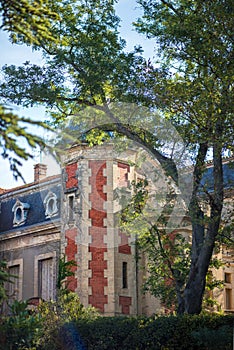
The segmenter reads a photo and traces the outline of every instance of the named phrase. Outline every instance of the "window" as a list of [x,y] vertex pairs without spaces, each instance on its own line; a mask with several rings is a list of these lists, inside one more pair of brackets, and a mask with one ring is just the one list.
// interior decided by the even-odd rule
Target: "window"
[[55,286],[54,285],[54,275],[53,258],[46,258],[48,259],[38,260],[38,296],[45,300],[53,300]]
[[225,304],[227,310],[228,310],[232,309],[232,289],[225,289],[225,302],[226,306]]
[[16,210],[15,215],[16,222],[17,220],[18,222],[22,220],[23,216],[23,209],[20,207],[19,206]]
[[47,219],[48,219],[57,215],[58,215],[57,197],[55,193],[51,192],[49,192],[46,196],[44,200],[45,211],[45,215]]
[[9,274],[14,276],[16,277],[10,277],[10,281],[12,282],[8,282],[7,288],[7,292],[9,296],[9,299],[14,300],[20,300],[20,278],[19,280],[20,274],[20,265],[9,266]]
[[69,208],[68,207],[69,212],[68,215],[69,219],[69,222],[74,220],[74,196],[70,196],[68,197],[69,199],[69,204],[68,202]]
[[231,273],[225,273],[224,275],[224,279],[225,283],[231,283]]
[[47,253],[38,255],[34,257],[34,297],[38,297],[47,300],[54,300],[56,295],[56,262],[57,260],[56,255],[56,251],[52,251]]
[[13,275],[16,277],[11,277],[10,280],[12,282],[7,282],[5,285],[7,293],[9,296],[10,303],[14,300],[22,300],[22,293],[23,269],[23,259],[14,259],[16,260],[9,261],[8,264],[8,270],[9,274]]
[[13,214],[14,213],[13,224],[14,228],[16,226],[19,226],[25,224],[30,206],[28,203],[24,203],[18,200],[17,200],[12,209]]
[[122,288],[128,288],[128,284],[127,271],[127,262],[123,262],[122,265]]

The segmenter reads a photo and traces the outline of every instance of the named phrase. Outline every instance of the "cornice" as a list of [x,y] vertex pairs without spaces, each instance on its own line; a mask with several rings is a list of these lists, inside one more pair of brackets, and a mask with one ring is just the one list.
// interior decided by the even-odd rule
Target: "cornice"
[[28,227],[23,227],[20,229],[16,229],[6,232],[7,233],[2,232],[0,235],[0,241],[2,241],[20,237],[29,235],[33,234],[34,235],[39,235],[39,236],[57,233],[60,233],[60,219],[56,219],[49,223],[43,222],[42,224],[38,224],[32,225]]

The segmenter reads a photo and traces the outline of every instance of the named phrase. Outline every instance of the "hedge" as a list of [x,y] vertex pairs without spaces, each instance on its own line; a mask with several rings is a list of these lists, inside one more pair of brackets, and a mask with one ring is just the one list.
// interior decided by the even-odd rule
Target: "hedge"
[[159,350],[171,350],[175,349],[182,350],[194,349],[205,350],[232,350],[233,320],[233,316],[205,315],[193,316],[186,315],[184,316],[164,316],[152,318],[143,318],[105,317],[90,321],[86,320],[76,322],[76,330],[83,342],[85,349],[90,350],[102,350],[106,349],[111,350]]
[[195,350],[232,350],[233,334],[233,324],[234,318],[229,315],[206,315],[160,316],[148,318],[140,317],[105,317],[88,315],[84,318],[80,316],[71,319],[60,317],[57,312],[53,315],[52,309],[45,319],[40,314],[32,315],[23,312],[18,315],[0,319],[0,349],[5,350],[115,350]]

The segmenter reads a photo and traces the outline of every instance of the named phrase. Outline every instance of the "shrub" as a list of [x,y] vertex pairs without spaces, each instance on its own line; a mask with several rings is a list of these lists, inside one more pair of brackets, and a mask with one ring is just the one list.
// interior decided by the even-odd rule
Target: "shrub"
[[95,320],[85,321],[79,320],[76,324],[78,333],[84,343],[87,350],[94,350],[108,349],[115,350],[119,349],[124,350],[182,350],[188,349],[193,350],[212,350],[217,349],[232,350],[232,330],[233,320],[231,316],[206,315],[194,316],[185,315],[183,316],[167,316],[152,318],[135,318],[115,317],[109,318],[103,317]]
[[66,327],[66,323],[68,326],[72,321],[76,321],[79,319],[94,319],[99,315],[94,308],[86,308],[81,304],[77,294],[64,290],[59,293],[57,301],[41,302],[36,310],[28,310],[28,306],[27,302],[22,302],[15,301],[10,308],[11,310],[11,315],[0,318],[0,331],[1,335],[0,340],[0,350],[44,350],[55,350],[64,349],[60,337],[61,332],[65,336],[71,328],[70,326]]
[[227,350],[231,349],[232,338],[232,334],[233,332],[231,327],[226,325],[224,325],[217,329],[201,328],[196,331],[192,332],[192,336],[196,341],[197,345],[202,349],[202,348],[207,349],[218,350],[222,349],[223,350]]
[[1,318],[0,325],[1,334],[0,347],[1,350],[22,350],[29,349],[33,350],[35,342],[35,338],[37,338],[41,324],[41,320],[39,315],[35,314],[31,314],[29,310],[27,310],[27,302],[14,301],[10,307],[11,315],[7,317],[6,316]]
[[25,303],[16,302],[12,309],[12,315],[1,319],[0,328],[1,333],[0,344],[0,350],[107,350],[210,350],[232,350],[233,317],[229,315],[225,316],[208,314],[209,315],[159,316],[149,318],[143,317],[100,317],[93,308],[84,308],[76,294],[68,292],[64,292],[59,295],[57,302],[42,302],[37,311],[29,312]]
[[76,323],[77,325],[77,331],[84,343],[86,349],[104,350],[105,349],[125,349],[124,345],[129,336],[134,333],[137,334],[139,320],[137,318],[119,317],[100,317],[94,321],[90,320],[86,320],[84,321],[80,320]]
[[68,330],[64,325],[77,321],[80,319],[84,320],[88,319],[93,320],[97,318],[98,314],[96,310],[92,307],[85,308],[80,302],[78,295],[65,289],[59,292],[58,296],[57,301],[53,301],[43,302],[39,305],[38,311],[42,319],[41,330],[40,329],[41,335],[37,342],[40,346],[40,349],[51,350],[58,350],[64,348],[62,347],[61,334],[65,335]]

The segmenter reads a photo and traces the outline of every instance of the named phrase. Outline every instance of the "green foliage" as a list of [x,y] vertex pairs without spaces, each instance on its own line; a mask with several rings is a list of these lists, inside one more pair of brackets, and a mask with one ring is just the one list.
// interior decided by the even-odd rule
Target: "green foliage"
[[39,349],[52,350],[56,350],[60,349],[61,342],[59,340],[59,335],[61,330],[65,325],[80,319],[87,319],[92,320],[97,318],[98,314],[94,308],[86,308],[81,304],[77,294],[63,290],[58,295],[57,301],[41,302],[37,308],[33,310],[29,310],[27,301],[23,302],[16,301],[10,306],[11,316],[1,317],[0,322],[0,330],[1,334],[0,345],[0,350],[35,350]]
[[[78,266],[74,260],[66,261],[66,258],[64,254],[59,260],[58,274],[57,281],[57,286],[58,290],[62,290],[63,288],[63,284],[67,281],[65,281],[67,277],[72,276],[74,276],[74,272],[72,271],[72,267]],[[64,288],[66,289],[66,285]]]
[[[171,317],[139,318],[99,318],[93,321],[81,321],[77,322],[78,333],[83,341],[87,350],[115,349],[132,350],[140,349],[144,350],[181,349],[188,350],[202,349],[206,350],[221,349],[232,350],[232,317],[228,316],[190,316],[186,315],[182,317],[169,316]],[[216,333],[215,337],[208,340],[207,335]],[[216,345],[216,340],[218,335],[222,336]]]
[[[124,51],[125,42],[119,36],[118,28],[119,20],[115,13],[114,8],[115,1],[84,1],[64,0],[53,3],[52,10],[59,14],[59,20],[53,20],[48,28],[56,42],[43,38],[38,45],[34,43],[34,47],[40,48],[43,53],[45,62],[43,67],[32,65],[27,62],[22,67],[4,66],[4,80],[1,86],[0,96],[11,102],[25,106],[32,106],[42,103],[47,106],[55,123],[66,120],[67,116],[78,116],[78,126],[83,121],[80,112],[84,106],[94,106],[96,110],[104,112],[109,129],[131,138],[141,143],[151,144],[151,150],[155,151],[155,137],[145,131],[144,124],[141,119],[141,124],[137,119],[129,125],[125,116],[111,112],[108,106],[110,101],[127,99],[128,89],[128,83],[138,79],[138,66],[145,62],[141,55],[141,50],[137,49],[133,52],[128,53]],[[96,120],[90,118],[86,125],[93,129],[93,123],[100,126],[100,119],[96,116]],[[95,135],[96,139],[100,142],[100,135]],[[161,155],[160,159],[165,163],[166,159]]]
[[[132,186],[133,194],[129,203],[121,212],[121,228],[128,234],[134,234],[136,238],[137,262],[144,272],[144,281],[142,290],[144,293],[148,291],[153,295],[161,300],[162,305],[167,308],[167,311],[172,313],[177,310],[186,286],[191,262],[191,243],[188,237],[183,235],[178,232],[169,232],[165,229],[167,222],[166,214],[167,210],[160,216],[152,216],[152,211],[146,210],[147,202],[149,198],[149,188],[147,179],[144,179],[137,182],[133,181]],[[224,263],[215,257],[211,259],[209,269],[206,276],[206,285],[203,303],[203,310],[215,311],[215,307],[219,310],[219,306],[212,296],[212,290],[223,288],[223,282],[216,279],[211,269],[219,269]],[[144,266],[141,266],[141,253],[146,256],[146,264],[144,261]]]
[[27,127],[34,125],[49,129],[45,123],[36,121],[26,118],[15,115],[12,111],[0,106],[0,143],[1,155],[4,159],[8,159],[10,164],[10,168],[16,180],[19,176],[23,179],[18,167],[22,165],[21,161],[22,159],[27,160],[32,158],[32,154],[19,142],[23,140],[27,142],[27,144],[31,150],[39,146],[43,148],[45,144],[42,138],[28,131]]
[[[0,13],[2,16],[2,22],[0,28],[9,32],[12,43],[23,43],[36,45],[44,39],[54,42],[55,40],[49,28],[52,20],[58,20],[58,15],[53,9],[53,0],[48,0],[44,1],[38,0],[33,1],[27,0],[0,0]],[[34,121],[28,118],[19,117],[8,108],[4,107],[2,102],[0,109],[0,142],[1,156],[8,159],[10,164],[10,168],[15,178],[22,177],[19,167],[22,165],[21,160],[27,160],[32,157],[31,152],[26,150],[25,146],[20,141],[25,141],[31,150],[37,147],[45,147],[44,140],[26,129],[33,125],[40,126],[44,128],[49,128],[45,123]]]
[[59,336],[61,328],[66,324],[76,321],[80,319],[87,319],[91,320],[96,318],[98,315],[97,311],[91,307],[85,308],[80,302],[79,298],[76,293],[70,292],[66,290],[63,290],[58,293],[57,300],[53,301],[43,302],[39,304],[38,311],[42,320],[41,325],[40,336],[37,340],[40,346],[40,349],[45,349],[56,350],[60,348]]
[[148,197],[148,191],[147,187],[149,182],[145,179],[141,179],[138,181],[132,181],[131,186],[133,190],[133,194],[131,198],[131,200],[128,206],[121,211],[121,220],[122,224],[126,227],[129,223],[136,219],[139,215],[141,215],[144,208],[146,204]]
[[22,0],[18,1],[14,0],[0,0],[0,12],[2,15],[2,21],[1,28],[2,28],[10,33],[10,37],[13,43],[17,43],[38,44],[43,39],[45,39],[53,41],[54,39],[50,30],[50,25],[52,20],[58,20],[59,18],[58,14],[53,9],[54,0],[32,0],[34,1],[26,0]]
[[86,350],[120,349],[127,350],[138,350],[187,349],[194,350],[198,349],[211,350],[217,349],[232,350],[232,340],[233,320],[232,316],[208,315],[193,316],[189,315],[179,316],[157,316],[149,318],[137,317],[100,317],[94,309],[85,309],[80,303],[79,299],[75,293],[65,292],[59,294],[57,302],[41,302],[38,308],[33,311],[28,311],[26,302],[15,302],[12,306],[12,316],[0,318],[0,329],[1,333],[0,350],[60,350],[77,348],[77,342],[83,342]]
[[135,234],[137,242],[137,257],[139,266],[141,266],[140,258],[142,253],[146,256],[146,266],[143,266],[145,278],[143,286],[143,292],[149,291],[153,295],[161,300],[162,304],[167,308],[174,312],[178,307],[178,303],[184,290],[189,270],[191,245],[185,237],[179,233],[169,232],[166,230],[167,218],[167,210],[170,210],[170,205],[166,210],[166,205],[160,216],[157,216],[152,209],[146,208],[150,191],[148,185],[147,179],[145,179],[132,183],[133,193],[129,205],[124,208],[121,213],[121,224],[123,230],[129,234]]
[[39,314],[31,314],[27,307],[27,302],[21,301],[14,301],[14,303],[10,306],[11,316],[5,317],[0,318],[0,328],[2,336],[0,342],[0,350],[31,350],[35,349],[35,341],[40,333],[39,332],[41,325],[41,320]]
[[190,254],[191,246],[184,237],[180,234],[171,235],[160,230],[155,227],[150,231],[146,238],[141,237],[139,240],[139,244],[140,250],[147,252],[147,256],[148,260],[146,268],[147,273],[143,287],[144,292],[148,291],[154,296],[159,298],[165,307],[172,311],[178,310],[179,299],[184,291],[188,275],[190,263]]
[[158,62],[163,69],[164,75],[155,85],[152,84],[153,76],[158,77],[157,70],[151,67],[149,75],[149,90],[153,89],[160,107],[166,112],[169,119],[174,123],[185,140],[192,145],[207,140],[211,147],[217,139],[216,127],[218,121],[222,121],[223,132],[218,136],[223,148],[233,148],[233,108],[232,97],[233,91],[234,67],[232,58],[233,50],[232,30],[234,22],[230,15],[231,10],[233,13],[232,1],[228,0],[203,1],[199,0],[193,1],[188,0],[168,1],[157,0],[153,1],[138,0],[137,2],[142,6],[144,13],[135,25],[138,31],[145,33],[149,37],[154,38],[159,56]]
[[[232,96],[233,92],[234,66],[232,58],[233,52],[233,42],[232,35],[234,20],[230,14],[233,10],[232,1],[228,0],[203,1],[199,0],[193,1],[188,0],[166,1],[157,0],[153,1],[138,0],[137,2],[142,6],[144,13],[141,19],[136,23],[136,29],[155,39],[160,59],[160,65],[164,67],[165,77],[157,82],[154,89],[162,108],[167,111],[168,115],[178,128],[185,139],[192,144],[206,139],[211,146],[214,142],[215,130],[218,121],[222,120],[223,136],[219,135],[219,141],[227,148],[233,148],[233,109]],[[150,75],[157,74],[152,67]]]
[[[70,1],[58,1],[54,6],[54,10],[58,13],[60,17],[59,21],[55,20],[49,26],[53,36],[59,43],[45,39],[37,46],[43,50],[46,65],[41,68],[29,64],[24,68],[9,67],[6,72],[6,76],[14,75],[19,84],[16,89],[16,93],[12,93],[10,99],[17,103],[21,103],[26,100],[33,105],[37,103],[44,103],[48,105],[58,106],[60,113],[59,118],[71,113],[75,114],[80,104],[89,105],[94,105],[103,103],[105,99],[105,93],[110,94],[109,90],[116,85],[114,81],[118,75],[117,68],[123,73],[124,69],[129,69],[127,64],[129,60],[122,50],[124,42],[118,38],[118,33],[117,29],[119,20],[113,10],[113,5],[114,1]],[[6,83],[3,87],[5,91],[12,91],[12,81],[7,79]],[[50,76],[49,83],[48,85],[48,76]],[[8,90],[7,84],[11,85]]]
[[[146,235],[139,237],[138,244],[139,250],[146,253],[148,261],[146,268],[146,275],[143,287],[144,292],[148,291],[155,296],[159,298],[166,307],[173,310],[178,304],[177,299],[179,295],[176,295],[183,292],[189,267],[190,257],[190,246],[182,236],[178,234],[174,236],[166,233],[154,226],[149,231]],[[180,287],[180,291],[176,289]]]
[[[213,259],[210,264],[210,268],[207,273],[206,278],[206,288],[204,294],[202,306],[202,311],[204,312],[208,311],[209,312],[216,311],[220,312],[221,308],[220,304],[217,301],[213,296],[213,292],[215,288],[216,291],[223,289],[224,282],[215,278],[214,275],[213,271],[223,265],[224,264],[216,259]],[[212,271],[211,267],[212,268],[214,269]]]
[[[135,25],[138,30],[155,40],[162,76],[154,85],[154,77],[158,79],[158,72],[153,65],[149,67],[148,82],[145,78],[144,82],[151,92],[151,95],[157,96],[157,106],[164,112],[166,116],[176,127],[180,134],[190,147],[195,163],[193,174],[193,191],[189,206],[189,212],[192,222],[193,232],[191,262],[188,278],[183,299],[187,313],[199,313],[201,309],[202,298],[205,288],[206,273],[208,272],[209,263],[219,232],[224,193],[223,183],[222,162],[223,150],[233,150],[233,83],[234,79],[233,50],[233,16],[229,16],[233,9],[232,2],[228,0],[218,1],[185,0],[171,1],[157,0],[153,1],[137,0],[144,10],[143,15]],[[200,184],[205,168],[205,161],[208,154],[212,154],[214,163],[213,180],[214,187],[212,195]],[[211,215],[207,217],[199,204],[202,190],[204,195],[203,199],[209,203]]]
[[136,22],[136,29],[155,39],[160,59],[160,64],[164,72],[164,77],[153,86],[150,82],[153,76],[157,76],[157,71],[152,67],[149,76],[149,88],[153,88],[161,108],[167,111],[168,115],[178,128],[185,139],[192,144],[206,139],[210,144],[214,144],[215,128],[218,121],[222,120],[223,136],[218,138],[225,148],[233,148],[233,108],[232,97],[233,91],[234,67],[232,58],[233,50],[232,28],[234,23],[233,18],[230,14],[233,10],[232,1],[228,0],[218,1],[184,0],[172,1],[163,1],[159,0],[153,1],[138,0],[144,11],[143,17]]
[[[205,286],[206,274],[219,229],[223,199],[222,151],[228,149],[233,149],[233,43],[232,37],[233,21],[231,0],[201,1],[181,0],[175,1],[157,0],[153,1],[138,0],[144,11],[142,18],[136,24],[137,29],[155,40],[159,56],[157,67],[150,61],[146,62],[139,49],[129,53],[124,52],[125,43],[119,36],[119,20],[114,11],[115,0],[99,1],[51,0],[51,10],[59,15],[59,20],[50,18],[47,26],[53,40],[46,36],[40,38],[40,42],[34,42],[34,47],[42,50],[45,62],[44,67],[38,67],[27,62],[22,67],[4,66],[4,80],[0,88],[0,95],[8,101],[27,106],[42,103],[49,108],[56,125],[70,116],[77,116],[78,129],[84,124],[92,129],[105,122],[104,131],[114,131],[115,135],[124,135],[141,145],[155,156],[167,175],[177,184],[177,172],[174,162],[162,152],[161,141],[168,137],[164,124],[158,141],[154,133],[145,132],[145,122],[150,120],[151,130],[158,126],[156,118],[149,116],[143,120],[140,113],[135,113],[129,123],[129,112],[127,116],[123,111],[116,113],[109,108],[111,101],[132,101],[152,107],[151,111],[156,109],[175,126],[190,149],[195,164],[193,176],[193,192],[189,207],[193,230],[191,262],[189,269],[187,251],[181,248],[177,259],[167,237],[158,232],[158,226],[146,218],[145,223],[139,215],[137,228],[141,234],[146,235],[150,228],[158,239],[159,249],[167,263],[169,269],[166,273],[171,273],[176,281],[177,298],[180,302],[180,312],[200,313]],[[214,163],[214,190],[212,196],[203,187],[203,192],[211,208],[211,216],[206,218],[199,204],[202,177],[205,167],[205,160],[210,149],[213,153]],[[172,212],[176,194],[169,191],[164,218]],[[89,120],[84,121],[81,113],[83,106],[93,106],[100,114],[89,113]],[[103,133],[90,132],[91,144],[94,138],[100,144]],[[152,248],[152,257],[155,244],[148,243]],[[132,213],[137,210],[133,204]],[[168,244],[170,248],[168,253],[166,248]],[[178,243],[175,250],[180,248]],[[183,295],[184,282],[186,284]]]
[[[231,339],[232,341],[231,331],[230,327],[226,326],[222,326],[217,330],[218,329],[201,328],[196,331],[192,332],[192,336],[196,341],[199,348],[211,349],[215,350],[224,349],[231,349]],[[226,340],[229,339],[229,342]]]

